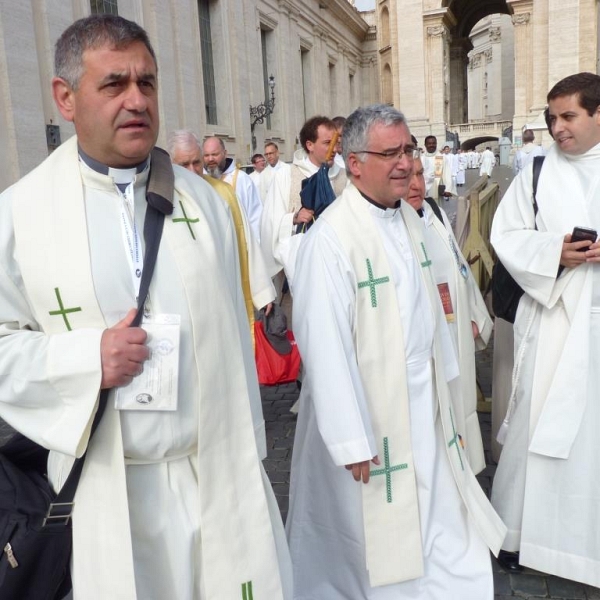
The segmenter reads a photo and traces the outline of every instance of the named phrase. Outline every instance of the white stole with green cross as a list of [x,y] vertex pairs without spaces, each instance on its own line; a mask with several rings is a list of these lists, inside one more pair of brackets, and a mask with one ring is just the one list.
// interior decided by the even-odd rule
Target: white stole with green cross
[[[227,228],[225,209],[207,209],[211,202],[221,203],[217,196],[204,198],[183,181],[176,181],[175,213],[166,219],[161,245],[167,245],[181,276],[190,309],[199,385],[198,507],[202,541],[202,563],[199,567],[207,599],[237,600],[241,598],[282,600],[283,596],[279,565],[257,451],[242,353],[234,341],[239,339],[235,305],[224,276],[215,234]],[[103,330],[106,325],[96,298],[92,277],[82,183],[79,171],[76,138],[71,138],[19,184],[19,194],[13,206],[17,258],[31,306],[42,331],[49,335],[84,328]],[[136,600],[136,595],[120,417],[110,402],[89,445],[88,454],[75,499],[73,538],[74,548],[73,574],[74,588],[88,600]],[[216,339],[230,340],[225,370],[221,353],[213,351]],[[90,432],[82,438],[79,451],[84,451]],[[188,222],[195,230],[195,236],[185,234]],[[232,315],[226,319],[214,319],[215,314]],[[68,466],[71,457],[59,455]],[[60,391],[68,398],[68,388]],[[73,396],[74,404],[83,399]]]
[[[374,434],[378,442],[379,467],[372,465],[370,483],[362,486],[367,569],[372,586],[392,584],[416,578],[424,573],[417,493],[411,447],[410,426],[403,332],[392,273],[384,247],[369,211],[368,203],[354,186],[349,186],[338,200],[322,216],[333,228],[353,267],[357,279],[356,302],[356,349],[359,368],[368,403]],[[447,453],[458,489],[485,542],[496,554],[507,530],[494,511],[470,469],[454,427],[450,394],[444,371],[444,352],[437,333],[433,348],[435,389]],[[439,297],[429,266],[421,221],[416,212],[402,201],[402,214],[411,242],[414,254],[421,266],[421,274],[435,313],[440,319],[444,315],[438,308]]]

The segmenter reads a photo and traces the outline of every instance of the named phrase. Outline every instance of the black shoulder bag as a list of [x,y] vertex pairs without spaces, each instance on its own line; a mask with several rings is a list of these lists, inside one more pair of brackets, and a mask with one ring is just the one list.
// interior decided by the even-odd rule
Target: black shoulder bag
[[[520,299],[524,293],[523,289],[517,283],[498,258],[493,268],[491,285],[492,293],[492,306],[495,316],[503,319],[511,323],[514,323]],[[538,210],[538,206],[536,198],[537,188],[539,178],[544,158],[544,156],[536,156],[533,160],[533,178],[532,182],[533,190],[533,197],[534,223]]]
[[[5,600],[57,600],[62,598],[72,589],[69,569],[72,547],[72,527],[71,518],[74,497],[85,460],[86,454],[75,460],[71,472],[57,495],[47,479],[47,463],[48,451],[20,434],[16,434],[0,450],[0,599]],[[138,302],[138,312],[131,326],[139,326],[155,264],[163,228],[165,215],[172,212],[174,177],[169,157],[162,149],[154,148],[152,155],[151,169],[147,189],[147,210],[144,225],[144,236],[146,248]],[[101,390],[97,412],[92,425],[91,436],[96,429],[106,407],[109,389]]]

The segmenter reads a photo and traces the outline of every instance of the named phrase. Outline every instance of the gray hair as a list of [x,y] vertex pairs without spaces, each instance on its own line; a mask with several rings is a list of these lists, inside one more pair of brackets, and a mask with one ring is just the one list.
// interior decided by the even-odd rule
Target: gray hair
[[126,48],[135,42],[142,42],[146,47],[157,65],[155,54],[145,30],[136,23],[115,15],[103,14],[89,16],[76,21],[65,30],[57,41],[55,48],[55,75],[63,79],[76,91],[83,73],[83,55],[86,50],[97,49],[108,46],[118,50]]
[[[342,155],[346,165],[346,171],[350,175],[348,158],[351,153],[359,153],[367,148],[370,130],[375,124],[381,124],[385,126],[389,126],[401,124],[407,124],[404,115],[396,109],[386,104],[375,104],[369,106],[357,108],[347,119],[344,128],[342,144]],[[365,154],[359,160],[364,160]]]
[[172,159],[177,148],[182,148],[189,149],[196,148],[202,149],[200,141],[192,131],[186,129],[174,130],[169,136],[167,143],[167,150]]

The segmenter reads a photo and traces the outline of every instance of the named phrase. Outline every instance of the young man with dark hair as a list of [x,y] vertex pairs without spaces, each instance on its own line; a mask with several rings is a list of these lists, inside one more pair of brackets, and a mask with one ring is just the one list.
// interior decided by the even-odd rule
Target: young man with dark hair
[[[526,166],[521,175],[514,180],[496,211],[490,239],[502,262],[524,291],[514,323],[516,380],[502,431],[506,436],[492,491],[492,502],[509,528],[503,550],[521,553],[502,555],[505,565],[517,570],[520,564],[545,572],[600,587],[600,536],[598,530],[600,439],[598,435],[600,372],[596,367],[600,358],[600,244],[594,241],[600,226],[600,76],[583,72],[560,80],[548,94],[548,118],[555,143],[547,152],[537,187],[537,212],[532,201],[532,164]],[[575,227],[592,229],[587,240],[573,241],[572,236]]]
[[[313,211],[302,206],[300,196],[303,180],[315,174],[325,162],[327,152],[336,128],[331,119],[323,116],[315,116],[306,121],[299,134],[302,149],[295,152],[291,170],[276,172],[266,198],[261,223],[261,244],[270,273],[273,277],[285,267],[287,275],[292,276],[297,246],[301,238],[295,236],[297,225],[307,224],[313,220]],[[328,177],[336,196],[340,194],[346,185],[346,173],[335,164],[332,158],[327,164],[329,168]]]
[[261,176],[267,166],[266,158],[260,153],[255,153],[251,158],[251,163],[254,169],[250,174],[250,178],[258,190],[260,190],[260,186]]

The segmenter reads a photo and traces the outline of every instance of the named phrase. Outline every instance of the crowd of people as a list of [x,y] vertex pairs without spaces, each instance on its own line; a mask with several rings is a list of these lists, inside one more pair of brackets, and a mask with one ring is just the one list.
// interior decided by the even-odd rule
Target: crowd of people
[[[156,193],[160,162],[157,60],[145,30],[120,16],[94,15],[71,24],[56,42],[53,97],[63,118],[74,123],[76,134],[0,197],[0,418],[50,451],[47,477],[59,490],[75,457],[87,456],[73,510],[72,598],[76,600],[201,600],[493,600],[494,588],[490,551],[513,573],[525,566],[600,586],[600,533],[598,529],[598,407],[593,364],[599,308],[596,262],[600,262],[600,243],[571,239],[572,227],[600,228],[600,213],[594,203],[600,189],[600,76],[582,73],[558,82],[548,95],[550,131],[556,142],[546,156],[535,205],[532,201],[531,147],[523,148],[519,170],[494,219],[491,243],[524,292],[515,321],[515,377],[508,432],[490,502],[474,476],[486,467],[478,419],[474,353],[488,343],[494,325],[440,202],[463,186],[467,168],[491,174],[494,153],[437,151],[436,137],[426,136],[422,152],[401,111],[387,105],[359,107],[346,118],[311,117],[302,127],[291,165],[283,161],[273,140],[250,159],[255,171],[248,175],[229,157],[223,139],[183,129],[169,132],[167,150],[172,165]],[[284,528],[262,461],[266,456],[265,428],[253,351],[254,311],[269,313],[288,288],[293,299],[287,309],[303,362],[287,521]],[[132,326],[145,259],[148,205],[164,213],[164,229],[141,326]],[[110,390],[108,407],[93,436],[89,429],[103,389]],[[309,205],[300,193],[318,181],[326,206]]]

